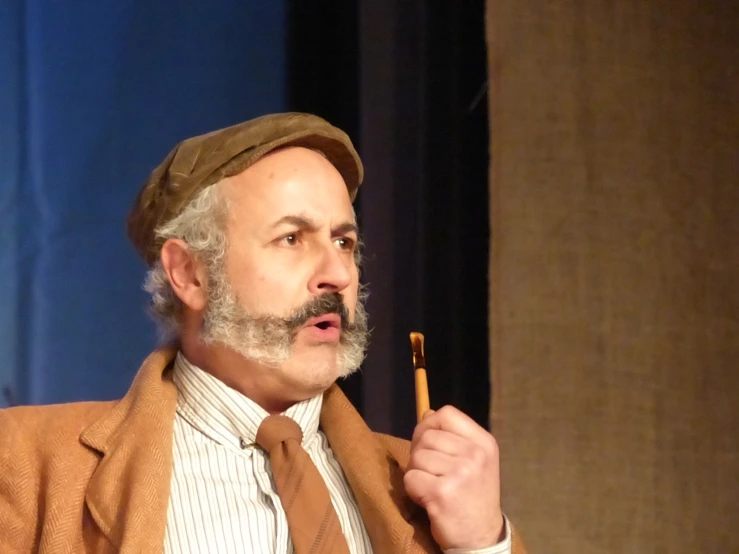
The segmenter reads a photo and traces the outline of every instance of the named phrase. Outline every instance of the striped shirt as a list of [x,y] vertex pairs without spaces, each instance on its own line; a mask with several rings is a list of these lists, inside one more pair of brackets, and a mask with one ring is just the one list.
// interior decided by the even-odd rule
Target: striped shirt
[[[176,358],[173,379],[178,391],[178,400],[173,439],[173,464],[164,549],[165,554],[258,552],[263,553],[290,554],[294,552],[285,514],[275,488],[266,454],[254,444],[259,425],[269,414],[257,404],[206,372],[191,365],[180,352]],[[299,424],[303,432],[302,445],[325,480],[351,554],[372,553],[372,547],[355,499],[343,472],[319,426],[323,396],[319,395],[290,407],[285,413]],[[475,551],[486,554],[504,554],[511,551],[502,544],[490,549]]]

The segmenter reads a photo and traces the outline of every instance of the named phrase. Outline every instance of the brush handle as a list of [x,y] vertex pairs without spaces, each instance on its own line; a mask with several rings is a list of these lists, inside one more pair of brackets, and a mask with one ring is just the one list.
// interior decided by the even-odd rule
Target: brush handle
[[415,387],[416,401],[417,421],[420,422],[424,415],[430,408],[426,369],[422,368],[415,368]]

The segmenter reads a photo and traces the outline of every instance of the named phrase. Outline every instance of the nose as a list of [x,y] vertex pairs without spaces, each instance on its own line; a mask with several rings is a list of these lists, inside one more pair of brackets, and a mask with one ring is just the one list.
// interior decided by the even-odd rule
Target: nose
[[311,293],[317,295],[330,292],[340,292],[347,288],[351,283],[352,279],[352,268],[353,260],[340,252],[332,243],[322,251],[318,260],[316,270],[310,280],[308,286]]

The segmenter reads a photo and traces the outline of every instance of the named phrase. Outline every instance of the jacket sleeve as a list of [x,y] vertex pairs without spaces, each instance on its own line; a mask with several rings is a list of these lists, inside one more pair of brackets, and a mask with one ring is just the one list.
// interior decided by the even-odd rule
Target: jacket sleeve
[[21,426],[14,416],[15,409],[0,410],[0,552],[9,554],[34,552],[35,539],[38,532],[37,516],[38,510],[37,494],[33,491],[38,489],[39,474],[33,456],[29,455],[33,448],[29,443],[30,437],[25,436]]

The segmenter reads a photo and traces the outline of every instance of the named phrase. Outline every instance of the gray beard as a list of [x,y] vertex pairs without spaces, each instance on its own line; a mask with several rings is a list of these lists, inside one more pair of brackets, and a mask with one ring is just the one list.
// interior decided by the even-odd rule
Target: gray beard
[[347,310],[339,293],[329,293],[315,297],[297,309],[288,317],[250,314],[244,307],[222,271],[218,268],[210,273],[207,306],[205,312],[201,338],[205,344],[219,343],[235,351],[245,358],[269,367],[279,367],[289,360],[292,354],[294,341],[298,331],[308,319],[330,313],[339,313],[342,317],[342,332],[337,354],[337,369],[339,377],[348,376],[359,368],[364,358],[369,336],[366,312],[364,308],[362,295],[358,298],[353,322],[349,323]]

